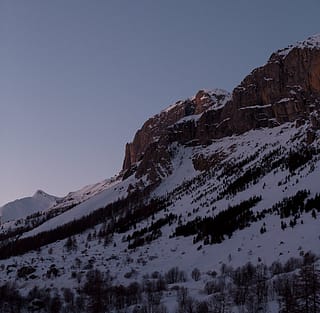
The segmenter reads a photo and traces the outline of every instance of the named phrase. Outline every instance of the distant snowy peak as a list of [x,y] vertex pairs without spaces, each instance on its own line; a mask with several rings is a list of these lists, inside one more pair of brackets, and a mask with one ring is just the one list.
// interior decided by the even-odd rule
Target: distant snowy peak
[[48,195],[48,194],[44,192],[45,191],[39,189],[39,190],[36,191],[32,197],[44,196]]
[[26,217],[29,215],[48,209],[57,203],[56,202],[60,198],[48,194],[41,190],[37,190],[32,197],[27,197],[15,200],[6,204],[0,208],[1,220],[2,224],[4,222],[15,220]]
[[300,41],[283,49],[278,50],[276,53],[278,55],[284,58],[295,48],[304,49],[304,48],[311,49],[320,49],[320,34],[316,34],[307,38],[306,40],[302,41]]
[[42,190],[37,190],[32,197],[34,199],[41,199],[39,200],[46,199],[52,199],[50,200],[55,201],[59,198],[58,197],[51,195],[47,193]]

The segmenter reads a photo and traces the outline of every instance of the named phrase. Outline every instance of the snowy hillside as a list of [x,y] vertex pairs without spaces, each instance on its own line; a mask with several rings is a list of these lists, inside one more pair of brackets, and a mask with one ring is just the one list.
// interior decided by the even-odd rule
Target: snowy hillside
[[[320,67],[320,55],[316,36],[302,44],[295,46],[286,54],[273,55],[265,66],[253,71],[233,92],[232,96],[223,90],[199,91],[195,97],[177,103],[148,120],[127,147],[123,170],[115,177],[83,188],[55,201],[46,207],[21,216],[17,204],[12,210],[15,220],[2,224],[0,230],[0,280],[1,290],[0,311],[5,313],[7,308],[27,308],[32,312],[66,312],[193,313],[235,313],[320,312],[320,260],[320,185]],[[45,196],[38,192],[32,199],[38,200]],[[26,206],[27,198],[23,202],[24,210],[35,205]]]
[[[0,274],[1,281],[16,280],[25,295],[36,285],[45,289],[65,287],[76,289],[85,278],[84,274],[93,268],[103,273],[107,271],[112,277],[112,284],[128,286],[133,281],[143,281],[143,277],[150,275],[156,270],[163,277],[174,267],[185,273],[187,281],[175,283],[188,289],[190,295],[199,301],[207,300],[205,285],[212,280],[210,272],[218,272],[224,263],[230,271],[249,262],[255,266],[262,264],[270,267],[276,260],[283,265],[292,258],[298,258],[310,251],[320,255],[319,242],[319,208],[313,217],[312,211],[302,210],[298,216],[290,213],[282,217],[276,209],[271,209],[286,197],[294,197],[300,190],[309,190],[309,194],[305,195],[305,199],[313,199],[319,191],[317,183],[320,171],[320,161],[319,152],[293,171],[286,164],[286,158],[292,150],[302,146],[308,129],[308,123],[297,128],[294,123],[288,123],[272,129],[254,130],[240,136],[234,136],[218,140],[205,147],[183,147],[175,144],[170,148],[174,156],[172,163],[173,171],[162,183],[151,192],[150,199],[166,199],[164,208],[155,206],[150,213],[142,206],[145,216],[135,220],[133,215],[129,220],[125,217],[129,212],[125,210],[112,224],[108,218],[80,233],[76,231],[71,237],[63,236],[58,238],[66,238],[41,247],[40,253],[31,251],[2,261],[4,270]],[[200,236],[200,240],[196,240],[197,233],[183,233],[183,226],[198,219],[217,216],[222,211],[236,206],[253,197],[262,197],[250,206],[252,215],[240,229],[236,225],[229,238],[226,233],[220,242],[213,243]],[[107,189],[23,235],[23,237],[38,236],[31,239],[35,241],[45,238],[44,231],[53,230],[63,224],[85,217],[96,209],[105,207],[107,211],[102,214],[108,215],[108,204],[126,196],[129,184],[138,183],[133,176],[123,181],[118,180]],[[210,170],[204,172],[195,169],[193,163],[200,155],[204,158],[220,157],[222,161],[211,166]],[[247,172],[261,167],[266,170],[259,177],[238,186],[235,182],[245,177]],[[173,294],[168,293],[162,301],[173,313],[177,306]],[[278,303],[270,301],[267,312],[278,312]],[[199,269],[201,278],[195,282],[191,277],[195,268]],[[320,133],[317,133],[317,140],[308,148],[319,147]],[[132,211],[137,210],[132,199]],[[23,274],[26,269],[30,269],[30,274]]]

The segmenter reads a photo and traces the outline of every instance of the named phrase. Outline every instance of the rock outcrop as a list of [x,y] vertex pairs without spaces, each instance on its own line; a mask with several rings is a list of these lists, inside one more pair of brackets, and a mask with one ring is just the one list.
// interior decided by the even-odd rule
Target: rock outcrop
[[[170,152],[168,148],[170,143],[175,142],[192,145],[209,143],[213,140],[234,134],[240,134],[250,130],[265,127],[273,127],[288,122],[296,121],[301,124],[306,120],[310,120],[314,128],[319,128],[320,94],[320,34],[297,44],[273,53],[265,65],[254,70],[233,90],[232,97],[226,92],[221,90],[215,90],[211,92],[199,91],[194,98],[178,102],[147,121],[136,134],[132,143],[127,144],[123,170],[128,171],[133,165],[137,166],[136,174],[139,178],[147,173],[153,182],[170,172]],[[194,163],[200,170],[206,167],[208,162],[200,158]]]
[[216,112],[205,112],[199,121],[198,132],[198,139],[219,138],[236,133],[242,133],[252,129],[263,127],[270,127],[284,123],[301,119],[309,119],[312,111],[319,109],[320,95],[320,36],[315,36],[310,38],[304,42],[299,44],[272,54],[267,64],[256,69],[243,80],[240,85],[235,88],[232,94],[232,99],[223,109],[218,115]]
[[216,89],[212,91],[208,91],[200,90],[194,98],[177,102],[153,117],[146,121],[140,130],[138,130],[134,137],[133,142],[126,145],[125,154],[125,158],[123,164],[123,170],[125,171],[141,159],[148,148],[153,143],[158,142],[160,138],[168,134],[168,127],[173,125],[178,122],[182,123],[190,119],[192,120],[195,115],[198,115],[211,108],[214,109],[221,107],[230,99],[230,94],[223,90]]

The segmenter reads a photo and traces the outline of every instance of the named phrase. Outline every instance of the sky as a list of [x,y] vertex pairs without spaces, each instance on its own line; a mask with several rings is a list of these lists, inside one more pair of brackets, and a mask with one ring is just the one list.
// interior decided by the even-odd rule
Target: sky
[[309,36],[320,32],[319,14],[320,10],[320,0],[271,0],[267,1],[253,0],[198,0],[54,0],[0,0],[0,206],[14,199],[32,195],[38,189],[59,196],[112,176],[122,168],[125,143],[132,140],[136,130],[140,128],[145,120],[178,100],[191,97],[200,89],[222,88],[231,91],[253,69],[264,64],[272,52]]

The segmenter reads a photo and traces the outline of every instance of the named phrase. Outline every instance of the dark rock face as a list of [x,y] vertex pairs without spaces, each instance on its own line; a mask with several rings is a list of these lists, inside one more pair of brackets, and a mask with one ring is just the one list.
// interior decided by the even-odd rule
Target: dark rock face
[[173,107],[163,111],[159,114],[153,117],[146,121],[140,130],[138,130],[134,137],[133,142],[126,145],[125,156],[123,166],[123,170],[127,170],[135,163],[141,159],[144,153],[150,144],[156,141],[166,132],[166,128],[176,122],[180,119],[185,116],[185,112],[193,110],[191,104],[188,100],[186,101],[178,101]]
[[[310,119],[313,129],[320,129],[320,35],[319,42],[312,39],[272,54],[267,64],[254,70],[234,89],[231,99],[227,93],[222,91],[208,92],[200,90],[193,99],[178,102],[147,121],[136,134],[132,143],[127,144],[123,170],[127,170],[139,161],[136,174],[138,178],[148,173],[150,179],[154,181],[170,173],[171,157],[168,148],[171,143],[176,142],[186,145],[208,144],[212,140],[235,134],[240,134],[250,130],[265,127],[273,127],[288,122],[297,121],[297,125]],[[201,170],[207,168],[214,159],[210,160],[199,157],[194,163],[195,168]],[[311,132],[307,142],[313,142]]]
[[[282,123],[295,120],[302,117],[307,117],[310,113],[310,108],[308,104],[308,100],[312,102],[319,97],[320,89],[320,49],[294,48],[285,56],[275,53],[270,57],[269,61],[266,65],[255,70],[248,76],[244,80],[233,92],[233,115],[235,120],[244,115],[236,112],[251,106],[260,106],[263,113],[269,118],[275,118],[277,122]],[[236,131],[241,131],[245,129],[245,126],[235,124]]]
[[205,112],[201,117],[198,128],[198,134],[199,140],[204,135],[209,138],[219,138],[230,135],[234,133],[242,133],[252,129],[263,127],[272,127],[286,122],[290,122],[300,119],[310,118],[310,114],[315,108],[319,108],[320,96],[320,49],[294,48],[285,56],[275,53],[271,56],[268,62],[265,66],[256,69],[242,81],[240,85],[235,88],[232,95],[232,99],[222,110],[222,112]]
[[123,170],[128,170],[130,167],[141,159],[151,143],[158,142],[161,137],[168,135],[168,127],[173,125],[183,118],[194,115],[200,114],[211,107],[220,105],[231,96],[226,92],[221,90],[216,90],[212,92],[208,92],[200,90],[194,98],[183,101],[179,101],[162,112],[146,121],[140,130],[136,133],[132,143],[127,143],[125,151],[125,157],[123,165]]
[[201,154],[196,155],[194,159],[192,160],[194,168],[199,171],[203,171],[207,170],[211,167],[218,163],[226,157],[226,155],[222,152],[220,152],[207,157]]

